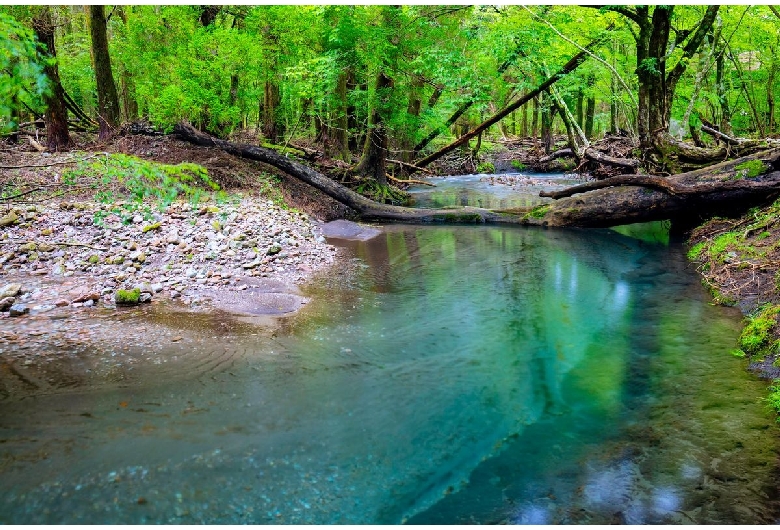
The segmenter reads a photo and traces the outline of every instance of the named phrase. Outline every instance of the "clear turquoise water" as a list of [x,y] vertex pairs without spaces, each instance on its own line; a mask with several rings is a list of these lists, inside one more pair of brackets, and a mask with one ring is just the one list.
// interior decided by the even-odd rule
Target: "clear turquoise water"
[[223,314],[196,316],[160,307],[122,314],[122,326],[155,334],[160,324],[175,328],[188,346],[176,349],[162,336],[157,350],[111,356],[92,351],[94,362],[111,365],[103,379],[45,394],[32,392],[0,401],[0,523],[522,523],[768,523],[778,519],[778,433],[774,419],[761,402],[767,385],[746,373],[742,361],[731,356],[741,319],[736,311],[714,306],[683,259],[681,248],[609,231],[565,231],[493,227],[391,226],[371,242],[343,242],[355,259],[307,289],[313,300],[303,311],[272,332]]

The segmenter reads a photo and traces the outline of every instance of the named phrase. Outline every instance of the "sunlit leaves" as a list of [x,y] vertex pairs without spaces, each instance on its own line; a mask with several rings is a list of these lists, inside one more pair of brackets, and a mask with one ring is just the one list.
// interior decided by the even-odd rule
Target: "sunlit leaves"
[[43,72],[43,60],[37,53],[35,40],[32,31],[21,24],[11,16],[0,12],[0,131],[15,125],[10,122],[22,101],[29,103],[48,89],[49,84]]

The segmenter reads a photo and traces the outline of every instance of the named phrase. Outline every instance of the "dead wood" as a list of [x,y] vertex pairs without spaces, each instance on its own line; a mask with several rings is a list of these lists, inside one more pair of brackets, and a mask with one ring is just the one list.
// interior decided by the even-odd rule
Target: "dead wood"
[[[767,151],[666,178],[640,175],[625,175],[596,182],[590,182],[554,193],[547,193],[542,196],[560,197],[545,214],[542,221],[551,226],[603,227],[667,219],[686,221],[706,219],[710,217],[739,215],[749,208],[770,202],[780,195],[780,148]],[[757,160],[761,168],[757,171]]]
[[173,130],[178,137],[193,144],[219,148],[231,154],[269,164],[302,181],[352,209],[364,220],[410,222],[494,223],[554,226],[602,227],[666,219],[687,221],[693,218],[705,218],[717,215],[737,215],[752,206],[764,204],[780,195],[780,148],[667,178],[631,175],[588,184],[590,191],[578,186],[569,195],[589,191],[576,197],[563,194],[561,200],[534,210],[494,211],[477,208],[417,209],[377,203],[332,180],[318,172],[269,149],[245,144],[237,144],[214,138],[198,131],[188,124],[180,123]]
[[419,180],[409,179],[401,179],[394,177],[390,175],[387,175],[388,180],[390,180],[396,183],[403,184],[414,184],[435,187],[435,184],[428,182]]

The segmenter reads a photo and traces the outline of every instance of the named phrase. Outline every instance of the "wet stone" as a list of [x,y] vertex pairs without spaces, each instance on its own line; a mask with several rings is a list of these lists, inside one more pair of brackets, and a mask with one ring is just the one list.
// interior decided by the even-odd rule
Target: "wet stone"
[[30,310],[30,308],[24,304],[15,304],[10,307],[9,312],[10,317],[16,317],[28,314]]

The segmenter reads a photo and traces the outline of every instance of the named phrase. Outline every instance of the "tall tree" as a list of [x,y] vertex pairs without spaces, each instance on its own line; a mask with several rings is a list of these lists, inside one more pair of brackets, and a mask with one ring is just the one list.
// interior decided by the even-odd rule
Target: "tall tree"
[[91,38],[93,63],[97,87],[98,105],[99,138],[102,140],[108,138],[119,124],[119,103],[117,91],[113,76],[108,46],[106,18],[103,5],[90,5],[89,10],[89,26]]
[[[647,149],[654,149],[663,143],[669,129],[672,102],[676,88],[690,61],[699,48],[712,27],[718,12],[719,6],[708,6],[704,14],[693,27],[686,29],[674,28],[675,39],[670,43],[670,36],[673,30],[672,19],[675,6],[670,5],[646,6],[606,6],[605,9],[619,13],[635,24],[639,31],[632,30],[636,45],[636,72],[639,86],[638,91],[638,114],[637,123],[640,147]],[[675,61],[670,61],[672,53],[678,48],[682,49]]]
[[71,144],[68,128],[64,91],[60,81],[58,65],[56,58],[55,37],[55,29],[52,19],[50,6],[43,6],[38,9],[32,21],[33,28],[40,46],[40,54],[48,59],[45,63],[44,71],[51,84],[50,91],[44,95],[44,103],[46,107],[45,120],[47,132],[47,148],[52,151],[67,150]]

